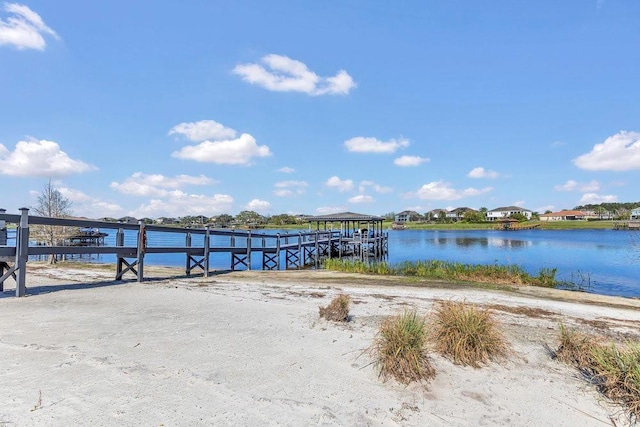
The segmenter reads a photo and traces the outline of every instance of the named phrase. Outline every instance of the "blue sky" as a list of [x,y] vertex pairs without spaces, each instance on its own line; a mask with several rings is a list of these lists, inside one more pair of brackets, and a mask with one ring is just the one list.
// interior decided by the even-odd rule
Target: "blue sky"
[[320,214],[344,211],[378,214],[409,209],[424,212],[435,208],[521,206],[534,211],[557,210],[587,203],[640,201],[640,2],[634,0],[498,1],[180,1],[40,1],[0,3],[0,206],[12,213],[22,206],[30,206],[49,179],[73,202],[74,214],[95,217],[132,215],[138,217],[233,214],[246,209],[269,215],[284,213]]

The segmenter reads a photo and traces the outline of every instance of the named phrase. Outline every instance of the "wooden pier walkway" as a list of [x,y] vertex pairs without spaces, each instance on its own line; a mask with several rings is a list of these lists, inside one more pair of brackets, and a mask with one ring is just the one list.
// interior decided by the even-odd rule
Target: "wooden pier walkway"
[[[319,267],[324,258],[353,257],[369,260],[381,259],[388,253],[388,234],[379,230],[363,233],[355,232],[343,227],[340,231],[318,229],[293,233],[269,233],[239,230],[200,228],[184,228],[154,225],[119,223],[79,219],[69,219],[29,216],[28,209],[23,208],[20,215],[10,215],[0,208],[0,292],[5,280],[12,277],[16,280],[16,296],[24,296],[26,288],[26,266],[30,256],[108,254],[116,255],[116,280],[122,280],[125,274],[131,273],[140,281],[144,280],[145,255],[150,254],[185,254],[185,275],[190,276],[194,270],[200,270],[207,276],[210,272],[210,257],[214,254],[229,254],[229,270],[252,269],[252,261],[258,257],[261,270],[296,269],[312,266]],[[30,227],[48,227],[53,230],[65,228],[99,230],[96,235],[108,234],[104,230],[111,230],[115,235],[114,243],[106,244],[102,235],[99,246],[94,239],[79,239],[80,244],[71,245],[69,238],[60,238],[58,245],[38,245],[30,239]],[[15,224],[16,230],[15,244],[9,245],[7,239],[7,224]]]

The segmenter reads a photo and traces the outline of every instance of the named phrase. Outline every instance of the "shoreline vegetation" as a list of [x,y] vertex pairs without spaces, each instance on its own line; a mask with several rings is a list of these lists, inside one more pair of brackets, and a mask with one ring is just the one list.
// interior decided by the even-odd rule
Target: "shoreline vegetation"
[[384,262],[370,263],[356,260],[334,259],[326,259],[324,263],[324,269],[342,272],[390,276],[416,277],[426,279],[461,282],[469,282],[477,284],[506,285],[525,285],[570,290],[583,290],[580,284],[556,280],[557,268],[541,268],[537,275],[531,275],[521,267],[516,265],[480,264],[467,264],[437,260],[405,261],[395,265],[390,265]]
[[[526,226],[536,226],[540,230],[613,230],[615,224],[620,223],[625,221],[617,220],[587,221],[541,221],[533,220],[518,223],[519,225]],[[494,230],[498,224],[495,222],[483,222],[479,223],[469,222],[433,223],[419,222],[408,222],[404,224],[404,229],[431,230]],[[291,229],[296,230],[301,229],[308,230],[307,226],[300,224],[283,224],[279,225],[271,224],[264,224],[259,228],[272,229]],[[394,221],[383,221],[383,229],[391,229]]]

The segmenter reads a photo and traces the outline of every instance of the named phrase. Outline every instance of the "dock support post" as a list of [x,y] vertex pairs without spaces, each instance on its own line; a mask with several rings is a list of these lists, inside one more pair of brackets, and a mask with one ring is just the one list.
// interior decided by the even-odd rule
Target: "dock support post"
[[297,267],[299,268],[306,263],[305,254],[303,254],[303,252],[302,241],[303,237],[301,232],[299,232],[298,241],[298,255],[299,253],[298,265]]
[[16,278],[16,297],[24,297],[26,294],[26,266],[28,259],[29,231],[28,214],[29,208],[21,208],[21,217],[17,235],[16,264],[17,275]]
[[[186,255],[186,267],[185,272],[187,276],[191,275],[191,262],[190,256],[191,256],[188,252]],[[185,238],[185,245],[187,248],[191,247],[192,240],[190,232],[187,232]]]
[[317,269],[319,265],[319,256],[320,258],[319,249],[319,237],[320,239],[319,231],[316,231],[315,238],[315,257],[314,264]]
[[206,228],[204,239],[204,277],[209,277],[210,261],[210,229],[208,225]]
[[[116,280],[121,280],[123,273],[122,263],[122,259],[120,255],[118,253],[117,257],[116,274]],[[116,233],[116,247],[121,246],[119,247],[124,246],[124,232],[122,228],[119,228],[117,232]]]
[[279,270],[280,270],[280,235],[281,234],[277,233],[276,244],[276,269]]
[[137,281],[141,283],[144,279],[144,256],[146,251],[147,239],[145,225],[143,221],[140,221],[139,224],[138,238],[137,251]]
[[234,271],[235,271],[235,255],[233,249],[236,245],[235,238],[235,230],[232,230],[232,233],[230,239],[230,247],[232,248],[231,253],[231,270]]
[[250,270],[251,270],[251,250],[252,246],[251,237],[251,231],[248,231],[247,238],[247,269]]

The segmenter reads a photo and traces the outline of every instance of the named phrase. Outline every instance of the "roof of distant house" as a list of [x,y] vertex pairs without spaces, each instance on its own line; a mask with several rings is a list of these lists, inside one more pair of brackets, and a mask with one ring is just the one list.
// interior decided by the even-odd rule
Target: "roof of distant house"
[[509,206],[507,207],[499,207],[491,210],[488,212],[493,212],[512,211],[523,211],[532,212],[529,210],[521,207],[515,206]]
[[567,216],[583,216],[587,215],[584,211],[574,210],[561,210],[563,211],[549,213],[545,214],[541,214],[540,217],[548,217]]

